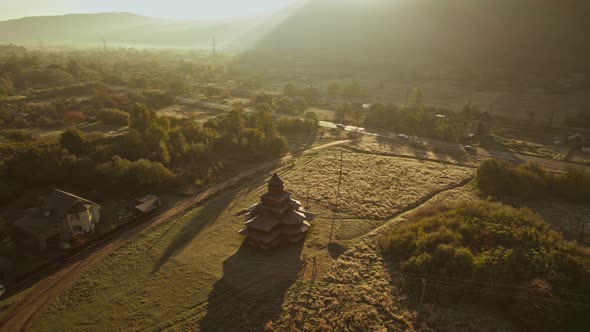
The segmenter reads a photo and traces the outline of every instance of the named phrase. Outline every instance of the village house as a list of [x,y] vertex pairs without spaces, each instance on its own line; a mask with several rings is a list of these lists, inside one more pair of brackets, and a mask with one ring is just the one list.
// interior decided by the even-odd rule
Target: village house
[[75,236],[93,232],[96,226],[100,221],[100,205],[91,201],[67,192],[58,189],[54,189],[47,198],[46,202],[43,206],[32,209],[28,211],[26,216],[14,223],[15,228],[35,238],[41,251],[46,249],[49,241],[66,241],[71,239]]

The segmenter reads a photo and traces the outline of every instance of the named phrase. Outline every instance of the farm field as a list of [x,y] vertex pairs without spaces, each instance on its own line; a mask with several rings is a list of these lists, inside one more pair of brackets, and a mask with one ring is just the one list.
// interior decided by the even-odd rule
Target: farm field
[[[34,331],[63,330],[93,330],[98,328],[108,330],[179,330],[196,329],[207,330],[239,326],[243,329],[258,328],[280,313],[281,304],[298,294],[300,267],[314,257],[317,263],[317,279],[324,277],[339,253],[332,252],[328,245],[331,231],[344,248],[359,241],[360,237],[383,224],[387,218],[408,208],[440,191],[457,185],[471,176],[471,170],[453,166],[388,157],[348,154],[344,160],[355,161],[346,174],[350,178],[361,176],[357,169],[366,168],[368,162],[380,163],[381,170],[400,172],[423,168],[416,180],[433,186],[425,186],[413,195],[398,193],[406,184],[402,182],[397,186],[376,174],[372,184],[375,188],[363,187],[356,189],[342,185],[342,192],[348,191],[352,200],[358,195],[369,201],[378,201],[386,191],[386,205],[375,210],[359,208],[365,201],[352,205],[343,205],[343,209],[360,212],[337,213],[332,230],[330,204],[332,196],[329,185],[338,175],[338,170],[327,166],[340,154],[337,148],[302,156],[295,164],[278,169],[295,198],[305,203],[306,196],[302,191],[302,185],[320,189],[312,193],[317,200],[311,200],[309,210],[320,214],[303,244],[282,247],[272,252],[259,252],[244,244],[243,238],[237,232],[244,222],[240,212],[254,203],[265,190],[267,174],[251,179],[239,187],[221,194],[201,206],[197,206],[178,218],[173,218],[148,231],[122,247],[85,273],[78,281],[59,296],[33,324]],[[304,280],[311,278],[309,265]]]

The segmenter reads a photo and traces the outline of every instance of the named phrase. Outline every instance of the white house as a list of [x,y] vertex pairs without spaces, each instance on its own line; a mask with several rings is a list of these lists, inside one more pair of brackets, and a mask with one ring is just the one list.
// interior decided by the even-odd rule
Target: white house
[[96,226],[100,221],[100,205],[91,201],[67,192],[55,188],[48,197],[46,203],[41,207],[33,209],[30,213],[21,219],[15,222],[14,226],[33,236],[37,239],[41,251],[47,247],[47,241],[50,239],[68,240],[75,236],[93,232]]

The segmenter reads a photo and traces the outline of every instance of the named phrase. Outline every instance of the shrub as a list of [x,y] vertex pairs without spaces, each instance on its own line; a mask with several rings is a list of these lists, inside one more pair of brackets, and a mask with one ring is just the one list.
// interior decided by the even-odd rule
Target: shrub
[[318,127],[315,120],[311,119],[310,120],[297,118],[298,117],[282,117],[277,121],[277,125],[278,129],[281,133],[298,133],[315,132]]
[[129,126],[130,117],[129,113],[116,109],[101,109],[97,114],[97,119],[101,121],[106,124],[112,125]]
[[15,129],[13,130],[5,130],[1,132],[0,131],[0,135],[4,136],[13,141],[21,142],[30,141],[34,139],[33,135],[28,131],[24,130]]
[[481,191],[487,194],[500,195],[511,195],[527,199],[532,199],[550,195],[554,195],[570,201],[585,203],[590,202],[590,177],[582,170],[574,168],[567,169],[566,172],[555,175],[547,172],[539,165],[535,163],[527,163],[515,166],[508,162],[494,159],[483,161],[478,169],[476,176],[476,181],[478,186]]
[[[385,234],[379,240],[380,246],[387,257],[396,264],[403,273],[420,274],[429,274],[443,278],[456,278],[454,280],[468,280],[483,283],[508,284],[518,286],[509,290],[519,289],[542,280],[546,289],[550,289],[555,300],[560,300],[555,294],[573,292],[586,296],[590,296],[590,286],[585,282],[590,276],[590,266],[577,255],[574,243],[566,241],[548,226],[540,216],[525,208],[517,209],[501,204],[482,201],[439,206],[439,211],[433,211],[418,222],[397,227],[393,232]],[[558,323],[560,319],[579,324],[587,316],[554,317]],[[518,294],[513,294],[513,304],[523,304]],[[533,323],[527,322],[527,328]],[[479,285],[471,283],[471,287]]]

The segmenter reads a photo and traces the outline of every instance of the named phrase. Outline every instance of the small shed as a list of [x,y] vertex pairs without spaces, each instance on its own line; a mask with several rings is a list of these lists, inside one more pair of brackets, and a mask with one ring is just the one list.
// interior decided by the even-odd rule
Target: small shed
[[143,215],[148,214],[160,208],[162,204],[161,203],[161,198],[155,195],[147,195],[142,197],[135,200],[134,213],[136,215]]

